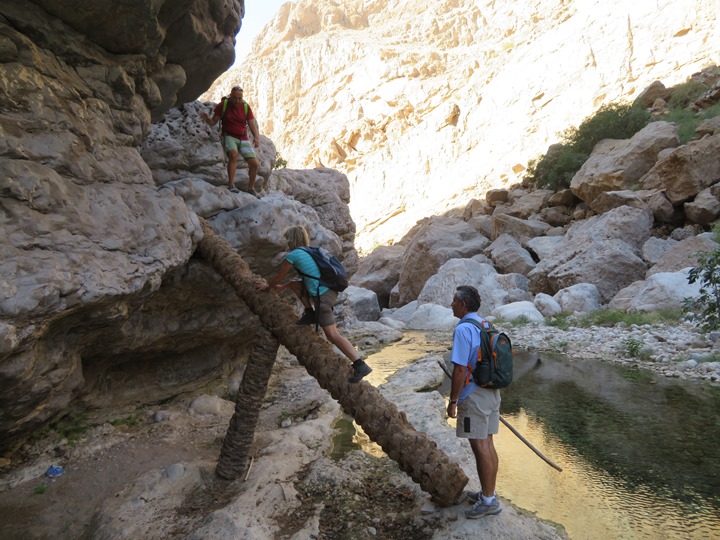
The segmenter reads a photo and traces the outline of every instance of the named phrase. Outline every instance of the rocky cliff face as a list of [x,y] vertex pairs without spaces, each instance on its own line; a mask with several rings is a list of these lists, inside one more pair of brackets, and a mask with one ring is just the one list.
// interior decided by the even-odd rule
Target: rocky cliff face
[[[352,245],[354,226],[347,210],[348,180],[333,170],[323,174],[325,191],[308,196],[294,185],[316,182],[316,178],[278,178],[273,185],[280,193],[271,205],[215,187],[227,183],[217,132],[200,121],[197,101],[163,115],[172,106],[196,98],[234,58],[233,42],[244,10],[243,0],[185,0],[181,2],[35,1],[0,2],[0,293],[0,452],[81,400],[87,406],[119,405],[161,398],[205,383],[228,370],[246,353],[257,323],[250,312],[209,268],[191,256],[201,235],[197,214],[208,217],[244,255],[257,272],[268,273],[285,244],[281,234],[287,224],[307,224],[314,240],[346,255],[351,268],[357,259]],[[260,151],[262,183],[266,182],[275,153],[272,143],[264,138]]]
[[351,210],[358,227],[357,246],[364,250],[399,239],[418,219],[466,204],[472,197],[483,197],[488,188],[504,186],[520,180],[528,160],[543,152],[562,130],[581,121],[604,103],[625,98],[632,100],[655,79],[674,85],[707,65],[717,63],[720,38],[716,28],[717,4],[715,0],[662,0],[655,2],[627,2],[623,0],[511,1],[443,0],[429,3],[419,0],[333,1],[302,0],[284,5],[254,45],[251,57],[222,76],[205,96],[216,99],[239,81],[258,112],[262,131],[269,136],[292,166],[325,165],[347,173],[351,184]]

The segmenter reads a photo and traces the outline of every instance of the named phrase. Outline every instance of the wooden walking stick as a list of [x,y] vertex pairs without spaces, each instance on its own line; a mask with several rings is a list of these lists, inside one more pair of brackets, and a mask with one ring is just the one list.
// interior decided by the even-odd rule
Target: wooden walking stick
[[[562,472],[563,469],[557,465],[555,463],[545,456],[536,448],[525,438],[512,426],[500,415],[500,421],[515,435],[538,456],[546,462],[546,463],[560,472]],[[452,376],[445,366],[438,360],[438,364],[446,375],[452,380]]]

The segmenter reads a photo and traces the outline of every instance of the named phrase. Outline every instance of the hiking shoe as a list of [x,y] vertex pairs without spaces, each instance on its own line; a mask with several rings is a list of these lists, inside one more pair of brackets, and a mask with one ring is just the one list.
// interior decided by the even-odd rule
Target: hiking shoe
[[298,325],[308,325],[315,324],[317,320],[316,314],[313,309],[306,309],[301,317],[296,323]]
[[481,491],[475,492],[468,491],[467,493],[466,491],[467,498],[470,502],[474,504],[478,502],[480,499]]
[[360,382],[364,377],[368,375],[374,370],[362,360],[358,360],[353,363],[353,367],[354,373],[348,380],[352,384]]
[[475,519],[490,515],[497,515],[502,511],[497,496],[491,503],[485,503],[481,498],[475,503],[471,509],[465,512],[466,517],[469,519]]
[[244,190],[244,192],[254,196],[255,197],[259,199],[262,197],[253,189],[246,189],[248,190]]
[[234,193],[238,193],[241,191],[236,187],[233,186],[229,188],[230,192]]

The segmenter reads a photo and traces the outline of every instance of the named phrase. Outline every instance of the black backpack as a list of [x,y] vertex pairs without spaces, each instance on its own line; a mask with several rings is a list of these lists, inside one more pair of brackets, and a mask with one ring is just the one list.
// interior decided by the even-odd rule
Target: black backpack
[[487,321],[479,322],[473,319],[464,320],[480,329],[481,345],[478,351],[478,359],[476,367],[473,373],[473,380],[478,386],[490,389],[498,389],[507,387],[512,381],[513,375],[513,352],[510,338],[504,333],[500,332]]
[[[341,262],[334,256],[325,249],[321,247],[306,247],[299,247],[311,256],[317,265],[320,271],[320,276],[311,276],[298,271],[302,276],[318,279],[321,285],[338,292],[344,291],[349,285],[347,273]],[[316,294],[313,296],[320,296]]]

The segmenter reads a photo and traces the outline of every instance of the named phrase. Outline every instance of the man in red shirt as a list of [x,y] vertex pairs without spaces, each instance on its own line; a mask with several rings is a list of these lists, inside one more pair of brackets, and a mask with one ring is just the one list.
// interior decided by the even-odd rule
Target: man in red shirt
[[[223,144],[228,156],[227,169],[230,189],[236,191],[234,180],[239,153],[246,160],[249,170],[248,193],[258,196],[254,189],[259,163],[253,149],[259,147],[259,134],[256,121],[252,111],[247,103],[243,101],[243,88],[236,86],[231,89],[230,98],[223,98],[213,111],[212,119],[203,111],[200,118],[213,127],[221,120],[222,131],[221,135]],[[253,136],[253,140],[251,145],[247,132],[248,126]]]

